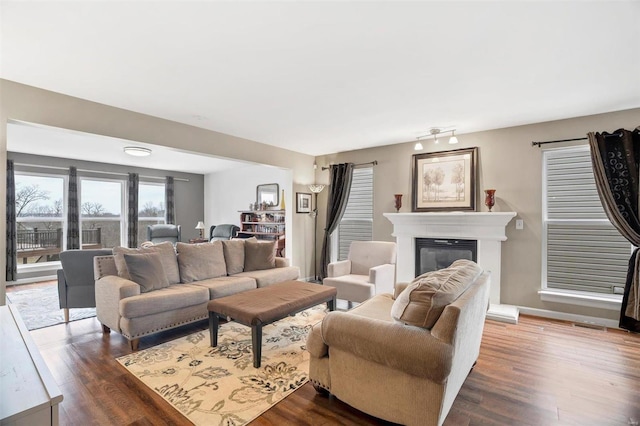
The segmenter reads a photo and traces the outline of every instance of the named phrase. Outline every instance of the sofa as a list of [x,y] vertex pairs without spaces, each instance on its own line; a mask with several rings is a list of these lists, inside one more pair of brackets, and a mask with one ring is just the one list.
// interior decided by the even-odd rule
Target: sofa
[[91,308],[96,306],[95,297],[95,284],[93,272],[93,258],[96,256],[102,256],[112,254],[112,249],[87,249],[85,250],[66,250],[60,253],[60,260],[62,269],[57,270],[59,304],[60,308],[64,310],[64,318],[65,322],[69,322],[69,308]]
[[167,242],[137,249],[114,247],[113,255],[94,257],[94,266],[96,313],[105,333],[115,330],[128,339],[132,350],[137,350],[140,338],[155,333],[208,318],[207,304],[209,300],[289,280],[296,280],[299,276],[299,267],[290,266],[288,259],[274,257],[274,242],[263,242],[252,238],[210,242],[195,244],[177,243],[175,247]]
[[307,349],[310,354],[309,379],[319,393],[329,393],[357,409],[384,420],[407,425],[442,425],[462,385],[478,358],[484,323],[489,301],[490,273],[482,271],[478,265],[468,260],[457,260],[449,268],[424,274],[408,284],[397,284],[394,294],[377,295],[347,312],[330,312],[323,320],[312,328],[307,341]]

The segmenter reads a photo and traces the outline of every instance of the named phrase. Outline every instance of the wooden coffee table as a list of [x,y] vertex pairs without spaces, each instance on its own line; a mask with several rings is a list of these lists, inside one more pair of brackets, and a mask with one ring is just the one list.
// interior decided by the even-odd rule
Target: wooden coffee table
[[233,295],[212,300],[208,302],[210,335],[211,347],[217,347],[219,315],[229,317],[241,324],[252,327],[253,367],[260,368],[261,360],[262,327],[284,318],[319,304],[326,302],[330,311],[335,310],[336,296],[337,292],[336,288],[299,281],[286,281],[266,287],[246,291]]

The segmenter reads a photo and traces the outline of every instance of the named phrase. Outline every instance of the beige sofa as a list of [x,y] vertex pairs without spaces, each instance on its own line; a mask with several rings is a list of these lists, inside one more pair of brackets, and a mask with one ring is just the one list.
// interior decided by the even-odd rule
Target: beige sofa
[[144,336],[208,318],[207,304],[209,300],[288,280],[296,280],[299,276],[299,267],[289,266],[289,259],[274,257],[274,244],[248,239],[210,242],[199,244],[178,243],[175,247],[169,242],[138,249],[115,247],[111,256],[99,256],[94,258],[94,268],[97,318],[101,322],[104,332],[117,331],[129,340],[132,350],[137,350],[139,339]]
[[319,392],[328,391],[344,402],[364,412],[382,419],[406,425],[441,425],[446,417],[458,392],[478,357],[489,296],[490,274],[481,270],[474,262],[457,260],[450,268],[423,275],[410,284],[396,286],[396,298],[390,294],[378,295],[347,312],[331,312],[311,330],[306,346],[310,354],[310,380]]

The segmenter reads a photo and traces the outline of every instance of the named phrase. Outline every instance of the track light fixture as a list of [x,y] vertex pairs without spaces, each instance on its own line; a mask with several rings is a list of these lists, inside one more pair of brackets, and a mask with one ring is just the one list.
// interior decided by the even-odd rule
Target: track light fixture
[[434,143],[439,144],[438,135],[444,133],[451,132],[451,136],[449,139],[449,144],[457,144],[458,140],[455,134],[455,128],[434,128],[436,127],[430,129],[428,134],[422,135],[417,137],[417,142],[414,147],[414,150],[418,151],[423,149],[423,145],[420,141],[421,139],[432,138],[434,139]]

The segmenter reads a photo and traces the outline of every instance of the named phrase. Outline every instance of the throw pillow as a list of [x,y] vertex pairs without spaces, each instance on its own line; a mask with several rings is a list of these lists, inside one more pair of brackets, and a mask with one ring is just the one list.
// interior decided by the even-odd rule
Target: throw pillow
[[457,260],[448,268],[426,273],[414,279],[396,299],[392,306],[391,315],[395,321],[428,329],[433,327],[446,306],[456,300],[475,280],[483,271],[475,262],[467,260]]
[[227,274],[232,275],[240,273],[244,271],[245,253],[244,240],[225,240],[222,241],[224,257],[226,264]]
[[173,244],[169,242],[163,242],[154,245],[138,248],[114,247],[113,252],[117,270],[120,277],[126,279],[131,279],[126,263],[123,256],[125,254],[158,253],[162,264],[167,275],[168,283],[173,284],[180,283],[180,275],[175,250]]
[[157,253],[143,253],[139,254],[123,254],[131,281],[140,285],[142,293],[166,287],[170,285],[161,262],[161,256]]
[[225,260],[221,241],[215,241],[213,242],[201,243],[197,244],[177,243],[176,247],[178,254],[178,260],[181,282],[185,283],[223,276],[227,275]]
[[256,242],[250,241],[246,241],[244,246],[245,250],[245,254],[244,271],[250,271],[270,269],[275,268],[275,246],[276,240],[272,241]]

